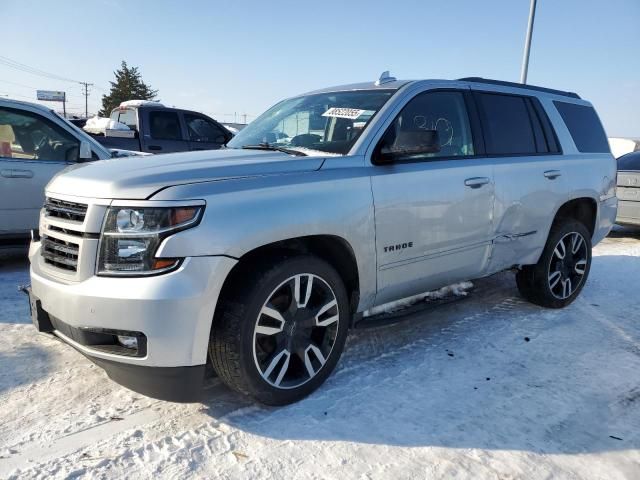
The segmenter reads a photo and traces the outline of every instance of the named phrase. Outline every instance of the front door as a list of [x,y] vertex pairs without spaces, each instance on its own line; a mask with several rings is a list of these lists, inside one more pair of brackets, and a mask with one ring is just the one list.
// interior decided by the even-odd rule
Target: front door
[[411,134],[423,130],[436,131],[439,142],[439,152],[399,156],[390,164],[373,167],[371,177],[375,209],[378,286],[377,305],[481,275],[486,267],[490,253],[493,230],[492,224],[494,201],[493,169],[491,163],[478,156],[478,144],[474,140],[467,106],[470,101],[468,90],[439,90],[421,93],[408,102],[383,136],[380,146],[393,146],[393,150],[411,150],[412,145],[400,145],[420,136]]
[[30,229],[38,228],[39,214],[44,202],[44,188],[54,175],[69,165],[78,161],[79,153],[79,141],[67,132],[38,114],[23,110],[0,107],[0,236],[26,236]]

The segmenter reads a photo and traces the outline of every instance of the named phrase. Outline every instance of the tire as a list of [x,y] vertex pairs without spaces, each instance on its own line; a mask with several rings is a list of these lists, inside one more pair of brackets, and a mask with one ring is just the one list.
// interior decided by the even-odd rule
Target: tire
[[536,265],[523,266],[516,274],[516,282],[521,295],[530,302],[548,308],[562,308],[573,302],[580,293],[585,284],[589,274],[592,258],[592,250],[591,237],[585,225],[571,218],[557,220],[552,227],[541,257]]
[[233,389],[269,405],[285,405],[302,399],[320,386],[335,368],[345,344],[350,314],[348,298],[342,279],[333,267],[319,258],[307,254],[282,259],[274,263],[264,265],[255,270],[246,270],[245,274],[237,276],[235,282],[223,298],[214,318],[209,347],[209,353],[214,369],[223,382]]

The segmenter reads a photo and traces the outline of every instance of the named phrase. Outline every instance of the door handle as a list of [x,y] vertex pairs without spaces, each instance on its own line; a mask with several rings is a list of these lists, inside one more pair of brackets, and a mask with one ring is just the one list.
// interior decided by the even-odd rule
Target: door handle
[[1,175],[8,178],[32,178],[34,175],[33,171],[29,170],[17,169],[12,169],[10,170],[2,170]]
[[158,151],[162,150],[162,147],[160,146],[153,145],[149,145],[148,148],[149,150]]
[[473,177],[465,180],[464,184],[468,187],[473,188],[479,188],[484,185],[489,183],[490,179],[486,177]]
[[561,171],[557,170],[549,170],[544,172],[544,176],[547,178],[552,180],[556,178],[561,176]]

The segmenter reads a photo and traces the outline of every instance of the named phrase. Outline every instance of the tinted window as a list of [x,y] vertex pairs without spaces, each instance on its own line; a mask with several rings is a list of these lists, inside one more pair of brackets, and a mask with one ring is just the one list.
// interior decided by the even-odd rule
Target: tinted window
[[443,157],[466,156],[474,154],[473,140],[463,94],[459,92],[448,91],[420,93],[406,105],[387,131],[381,142],[382,147],[396,151],[411,150],[417,146],[416,142],[423,138],[421,132],[428,131],[437,132],[436,137],[440,146],[439,151],[434,153],[409,154],[395,156],[399,160],[416,160]]
[[182,135],[179,121],[178,114],[174,112],[155,111],[149,113],[150,127],[151,138],[165,140],[182,140]]
[[189,114],[185,114],[184,116],[190,140],[196,142],[223,143],[226,141],[227,137],[222,129],[212,122],[200,116]]
[[0,157],[18,159],[69,162],[77,161],[79,157],[79,142],[75,137],[39,115],[19,110],[0,108]]
[[634,152],[621,156],[618,160],[618,170],[631,170],[640,171],[640,152]]
[[487,154],[492,155],[527,154],[534,154],[538,152],[537,146],[528,106],[525,98],[518,96],[483,93],[478,93],[477,97],[480,105]]
[[591,107],[563,102],[553,101],[567,127],[579,152],[600,153],[610,153],[610,148],[603,127],[594,109]]

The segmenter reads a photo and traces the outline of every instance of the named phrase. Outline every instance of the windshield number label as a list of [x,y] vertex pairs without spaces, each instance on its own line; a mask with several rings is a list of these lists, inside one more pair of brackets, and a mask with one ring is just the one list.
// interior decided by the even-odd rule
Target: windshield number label
[[334,107],[327,110],[327,111],[321,115],[327,117],[332,117],[350,119],[354,120],[361,116],[365,111],[365,110],[350,108],[342,108]]

